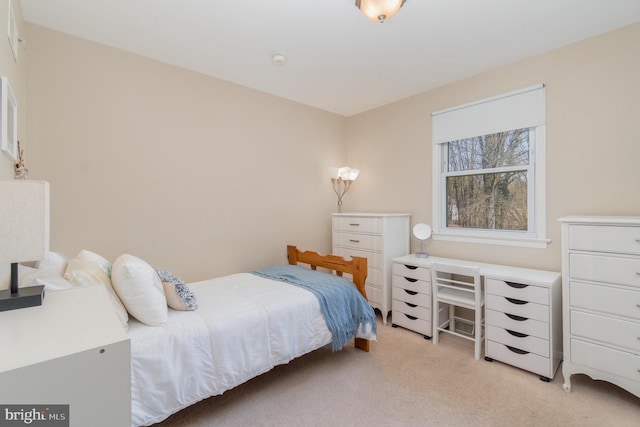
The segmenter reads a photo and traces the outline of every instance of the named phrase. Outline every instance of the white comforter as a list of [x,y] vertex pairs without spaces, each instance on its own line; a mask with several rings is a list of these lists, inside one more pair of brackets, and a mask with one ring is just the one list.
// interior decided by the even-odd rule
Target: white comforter
[[294,286],[244,273],[188,284],[196,295],[199,307],[194,313],[170,310],[167,324],[160,327],[150,327],[131,319],[129,323],[129,335],[131,339],[132,374],[132,426],[149,425],[163,420],[172,414],[207,397],[220,394],[258,375],[331,342],[331,335],[322,316],[318,301],[312,293]]

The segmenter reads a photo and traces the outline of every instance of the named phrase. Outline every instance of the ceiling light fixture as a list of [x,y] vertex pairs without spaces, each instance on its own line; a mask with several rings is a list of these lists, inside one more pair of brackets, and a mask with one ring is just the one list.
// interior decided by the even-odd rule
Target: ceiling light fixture
[[394,16],[404,4],[407,0],[356,0],[355,4],[366,17],[373,21],[382,23]]

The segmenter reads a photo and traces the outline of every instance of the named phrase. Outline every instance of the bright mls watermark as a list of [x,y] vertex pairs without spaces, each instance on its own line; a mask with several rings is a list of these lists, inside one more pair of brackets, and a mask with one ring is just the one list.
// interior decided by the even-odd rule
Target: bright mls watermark
[[25,426],[50,427],[69,427],[69,405],[4,405],[0,404],[0,427]]

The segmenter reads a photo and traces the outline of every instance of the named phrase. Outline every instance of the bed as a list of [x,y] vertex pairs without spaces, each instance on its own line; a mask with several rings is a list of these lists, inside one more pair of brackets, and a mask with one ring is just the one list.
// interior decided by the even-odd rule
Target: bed
[[[180,311],[170,310],[167,322],[161,327],[150,327],[130,318],[128,333],[131,339],[132,377],[132,426],[150,425],[161,421],[178,411],[210,396],[218,395],[282,364],[331,343],[337,349],[335,345],[334,330],[330,330],[324,315],[333,310],[333,300],[322,302],[323,297],[290,279],[292,271],[315,277],[346,282],[342,275],[349,274],[353,279],[348,288],[356,287],[356,303],[365,305],[370,311],[358,320],[357,328],[346,333],[347,339],[353,338],[356,347],[369,352],[369,343],[376,338],[375,314],[367,303],[364,285],[367,273],[367,259],[354,257],[349,261],[334,255],[323,256],[311,251],[302,252],[293,246],[287,246],[288,266],[275,269],[276,279],[271,276],[273,268],[250,273],[241,273],[187,284],[197,297],[198,309],[194,311]],[[318,268],[332,270],[335,275],[316,270]],[[308,264],[309,268],[296,267],[299,263]]]

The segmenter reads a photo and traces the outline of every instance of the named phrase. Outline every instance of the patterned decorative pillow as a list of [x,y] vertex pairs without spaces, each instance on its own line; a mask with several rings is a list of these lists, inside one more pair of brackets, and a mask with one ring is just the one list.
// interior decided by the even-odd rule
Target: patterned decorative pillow
[[181,279],[168,271],[160,269],[156,269],[156,271],[161,280],[163,285],[168,306],[175,310],[190,311],[195,311],[198,307],[195,295]]

